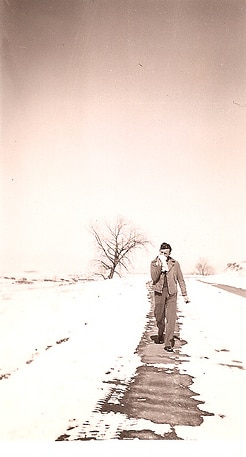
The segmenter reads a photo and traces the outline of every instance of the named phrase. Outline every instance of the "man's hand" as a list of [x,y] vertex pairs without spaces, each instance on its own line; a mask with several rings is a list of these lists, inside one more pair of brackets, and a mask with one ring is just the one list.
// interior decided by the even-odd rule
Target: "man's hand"
[[162,254],[158,254],[160,255],[158,257],[160,261],[162,266],[162,270],[163,272],[168,271],[168,267],[167,263],[166,256]]
[[190,303],[190,301],[188,297],[189,296],[183,296],[185,303]]

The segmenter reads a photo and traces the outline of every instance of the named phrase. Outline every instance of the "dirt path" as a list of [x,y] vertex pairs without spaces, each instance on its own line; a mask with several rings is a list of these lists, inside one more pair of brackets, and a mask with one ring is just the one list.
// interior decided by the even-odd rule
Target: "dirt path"
[[[119,435],[119,439],[131,439],[135,438],[144,439],[157,439],[172,440],[179,439],[175,431],[175,425],[198,426],[203,422],[203,416],[210,414],[201,410],[198,406],[202,403],[199,398],[195,399],[193,397],[199,395],[191,390],[192,382],[191,376],[179,373],[179,363],[189,356],[180,356],[179,351],[180,345],[185,345],[185,341],[181,341],[179,335],[179,323],[176,324],[175,345],[175,352],[172,354],[165,352],[162,344],[154,344],[156,327],[153,311],[153,297],[149,287],[149,299],[151,303],[151,308],[145,330],[137,350],[143,365],[138,368],[133,381],[126,391],[121,402],[121,407],[117,409],[129,418],[142,419],[153,422],[155,424],[169,424],[169,431],[161,435],[147,429],[141,430],[122,430]],[[102,412],[109,412],[115,410],[110,403],[105,402],[102,407]]]
[[180,373],[179,368],[180,363],[188,360],[188,355],[181,355],[179,349],[187,343],[179,338],[179,323],[176,324],[175,341],[175,352],[170,354],[165,352],[162,344],[155,344],[156,323],[153,313],[153,295],[148,284],[148,297],[152,307],[147,317],[147,323],[142,338],[136,351],[140,357],[141,363],[131,381],[127,383],[118,379],[109,380],[110,390],[108,395],[98,403],[90,418],[82,425],[75,425],[56,440],[69,440],[118,439],[123,440],[135,438],[149,440],[179,440],[175,430],[175,426],[200,426],[203,421],[203,416],[211,414],[202,410],[199,394],[192,391],[192,378],[187,374]]

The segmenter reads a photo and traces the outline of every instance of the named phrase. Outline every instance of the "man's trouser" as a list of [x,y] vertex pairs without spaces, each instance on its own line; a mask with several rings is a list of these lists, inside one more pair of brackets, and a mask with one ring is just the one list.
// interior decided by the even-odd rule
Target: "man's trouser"
[[158,329],[158,341],[163,340],[163,334],[166,328],[164,343],[165,347],[168,346],[173,346],[172,342],[174,335],[175,325],[176,321],[177,299],[177,294],[169,295],[167,288],[168,287],[164,287],[162,293],[155,292],[154,296],[155,300],[155,304],[154,313]]

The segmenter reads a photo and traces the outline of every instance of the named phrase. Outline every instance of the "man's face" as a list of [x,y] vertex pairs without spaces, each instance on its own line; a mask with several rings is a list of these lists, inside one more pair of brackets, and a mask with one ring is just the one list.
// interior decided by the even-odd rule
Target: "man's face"
[[160,254],[165,255],[167,258],[170,254],[170,249],[161,249],[160,252]]

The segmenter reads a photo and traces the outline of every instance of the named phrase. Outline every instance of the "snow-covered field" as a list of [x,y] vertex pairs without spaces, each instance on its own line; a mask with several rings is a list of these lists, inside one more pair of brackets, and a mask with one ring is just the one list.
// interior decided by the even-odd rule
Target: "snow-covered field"
[[246,299],[242,297],[215,287],[200,282],[193,279],[188,279],[187,284],[191,301],[187,307],[180,301],[179,309],[181,328],[181,335],[188,343],[182,347],[181,353],[189,354],[189,362],[180,367],[181,371],[194,376],[192,390],[200,394],[199,398],[206,403],[201,408],[214,414],[214,416],[206,416],[200,427],[176,427],[177,434],[184,439],[209,439],[240,440],[244,439],[245,431],[246,396],[245,392],[246,378],[245,324],[246,316]]
[[[143,332],[150,305],[147,295],[146,283],[149,279],[149,275],[137,275],[108,281],[43,281],[41,277],[30,283],[1,278],[0,283],[1,302],[0,307],[0,345],[1,349],[0,364],[0,443],[27,442],[54,442],[71,425],[86,421],[95,407],[96,403],[107,394],[110,385],[105,382],[112,375],[120,379],[130,379],[141,362],[135,351]],[[177,435],[184,440],[244,440],[244,416],[246,408],[246,360],[245,343],[246,299],[202,282],[197,277],[188,277],[186,280],[191,303],[185,305],[179,297],[179,321],[181,325],[181,337],[187,341],[180,352],[189,356],[189,361],[181,362],[180,371],[195,377],[192,389],[200,394],[200,399],[205,402],[200,408],[215,415],[205,417],[201,427],[175,427]],[[206,282],[227,284],[225,275],[217,280],[215,276],[206,278]],[[245,288],[245,277],[237,275],[237,287]]]
[[97,402],[104,394],[105,386],[102,382],[105,378],[105,373],[114,371],[126,378],[133,375],[139,362],[135,350],[141,337],[145,323],[145,317],[149,308],[144,278],[118,280],[68,284],[54,283],[12,284],[13,281],[2,280],[1,289],[0,345],[5,351],[1,351],[0,370],[1,385],[0,396],[1,407],[0,418],[0,440],[54,440],[67,429],[69,422],[75,419],[80,422],[85,421]]
[[211,284],[216,284],[225,285],[238,288],[246,290],[246,260],[237,264],[231,264],[231,267],[227,267],[224,271],[218,274],[211,275],[207,276],[200,276],[200,278],[203,282],[207,282]]

